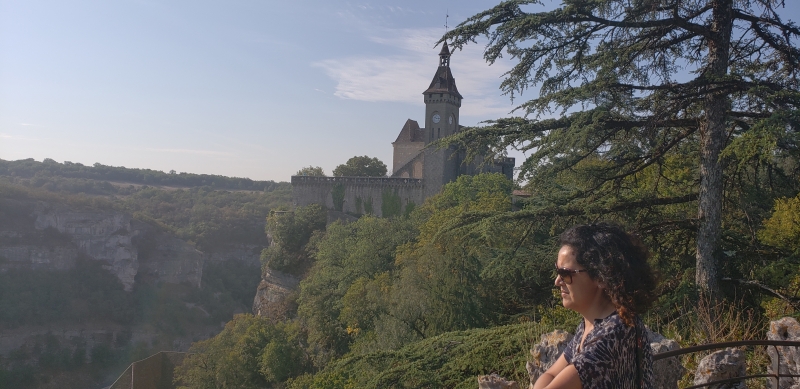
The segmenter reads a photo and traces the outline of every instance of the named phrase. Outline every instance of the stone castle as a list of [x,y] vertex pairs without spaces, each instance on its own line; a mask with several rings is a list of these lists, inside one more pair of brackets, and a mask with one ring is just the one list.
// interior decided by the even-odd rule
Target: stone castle
[[511,178],[515,162],[513,158],[502,158],[491,164],[480,164],[481,158],[467,162],[465,151],[454,147],[437,148],[430,145],[439,139],[456,133],[462,129],[459,123],[459,111],[463,97],[459,92],[450,68],[450,52],[445,42],[439,54],[439,66],[428,88],[423,92],[425,107],[425,128],[420,128],[416,120],[407,119],[393,145],[392,174],[388,177],[338,177],[292,176],[294,206],[303,206],[315,203],[324,205],[329,209],[355,215],[371,214],[381,217],[390,217],[405,214],[429,197],[439,193],[445,184],[455,180],[459,175],[473,175],[486,172],[500,172]]

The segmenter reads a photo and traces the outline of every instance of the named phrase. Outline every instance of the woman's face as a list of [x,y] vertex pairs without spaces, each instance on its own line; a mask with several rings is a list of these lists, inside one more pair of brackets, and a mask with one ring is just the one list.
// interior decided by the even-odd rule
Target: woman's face
[[[580,313],[588,312],[594,306],[603,303],[605,298],[599,283],[591,278],[587,272],[571,273],[572,283],[568,284],[563,280],[561,276],[556,276],[555,285],[560,288],[562,301],[564,307]],[[576,251],[568,245],[564,245],[559,249],[556,265],[560,268],[564,268],[574,270],[584,270],[584,267],[578,264],[576,257]]]

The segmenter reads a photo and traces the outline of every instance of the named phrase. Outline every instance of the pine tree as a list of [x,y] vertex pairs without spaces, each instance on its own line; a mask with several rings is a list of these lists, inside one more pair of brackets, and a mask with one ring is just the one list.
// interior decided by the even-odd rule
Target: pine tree
[[[783,0],[565,0],[559,8],[549,11],[535,11],[544,3],[536,0],[510,0],[471,17],[443,37],[457,49],[483,35],[489,39],[484,58],[491,64],[507,53],[516,62],[500,86],[512,99],[530,88],[540,88],[538,97],[524,102],[516,110],[525,117],[498,119],[486,126],[467,130],[449,140],[466,146],[476,155],[487,147],[502,151],[511,145],[532,153],[522,165],[520,176],[532,188],[550,188],[539,208],[516,217],[541,217],[550,214],[568,215],[605,214],[612,212],[651,212],[661,206],[696,203],[694,216],[688,220],[690,230],[696,231],[696,283],[701,291],[713,296],[719,292],[720,244],[726,166],[759,156],[798,152],[800,89],[798,84],[800,28],[782,17]],[[644,187],[639,181],[644,171],[677,167],[681,157],[691,162],[698,183],[687,187],[692,174],[679,185],[662,175]],[[554,187],[553,181],[566,175],[587,180],[579,185]],[[554,112],[558,118],[547,119]]]

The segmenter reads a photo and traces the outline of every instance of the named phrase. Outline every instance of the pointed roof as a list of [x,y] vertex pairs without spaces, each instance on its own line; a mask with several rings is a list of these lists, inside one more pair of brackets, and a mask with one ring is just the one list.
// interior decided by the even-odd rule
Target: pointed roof
[[450,52],[447,44],[446,41],[445,41],[442,46],[442,48],[439,54],[440,58],[442,56],[450,56],[451,53]]
[[422,128],[419,127],[418,122],[414,120],[408,119],[404,125],[395,142],[420,142],[424,141]]
[[456,85],[455,80],[450,70],[449,63],[451,53],[450,52],[446,42],[445,41],[439,54],[440,58],[440,64],[428,89],[423,92],[423,94],[432,93],[448,93],[456,96],[461,99],[463,98],[458,91]]

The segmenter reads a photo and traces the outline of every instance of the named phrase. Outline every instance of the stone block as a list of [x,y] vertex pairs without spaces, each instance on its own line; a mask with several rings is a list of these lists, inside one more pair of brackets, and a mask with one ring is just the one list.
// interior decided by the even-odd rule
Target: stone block
[[[768,373],[774,373],[778,371],[782,374],[800,374],[800,351],[798,347],[786,346],[768,346],[767,351],[772,363],[768,368]],[[771,322],[767,337],[768,340],[786,341],[800,341],[800,324],[795,318],[785,317]],[[778,388],[775,388],[774,380],[769,380],[770,389],[800,389],[800,378],[784,377],[786,378],[780,378]]]
[[557,330],[552,332],[542,335],[541,341],[533,347],[530,351],[532,359],[525,364],[530,378],[531,387],[538,377],[552,365],[559,357],[567,345],[572,339],[574,335],[564,331]]
[[[720,380],[744,376],[746,376],[745,355],[742,350],[734,348],[728,348],[713,353],[703,358],[699,364],[695,374],[694,385],[698,385]],[[710,389],[746,389],[747,387],[744,380],[733,382],[713,385],[706,387]]]
[[[687,370],[682,366],[678,357],[672,357],[670,358],[654,361],[653,366],[653,388],[660,389],[678,389],[677,383],[682,378]],[[650,344],[653,355],[678,349],[680,345],[674,340],[665,338],[660,334],[653,332],[648,329],[646,335]]]

